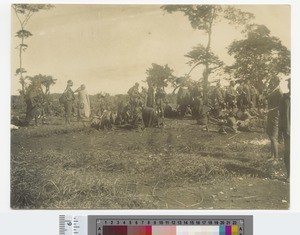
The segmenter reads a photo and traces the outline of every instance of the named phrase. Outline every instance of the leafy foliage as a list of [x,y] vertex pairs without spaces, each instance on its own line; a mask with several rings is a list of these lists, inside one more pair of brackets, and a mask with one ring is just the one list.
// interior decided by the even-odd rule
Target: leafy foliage
[[54,7],[52,4],[13,4],[12,6],[17,12],[17,13],[21,14],[25,14],[29,12],[37,12],[41,10],[48,10]]
[[[32,36],[33,36],[29,31],[22,29],[23,30],[19,30],[16,34],[15,36],[19,38],[24,38],[24,39],[29,37]],[[27,47],[29,46],[25,44],[20,44],[20,46]]]
[[189,52],[185,55],[187,57],[191,59],[188,63],[190,65],[194,65],[194,67],[192,69],[197,66],[201,64],[204,65],[206,61],[207,62],[212,66],[214,66],[210,68],[210,71],[214,71],[213,70],[221,67],[224,63],[220,60],[218,56],[214,54],[211,50],[207,51],[205,47],[203,45],[199,44],[199,45],[195,47]]
[[27,71],[23,68],[20,68],[16,69],[16,75],[17,75],[21,73],[26,73]]
[[[25,80],[22,73],[26,73],[26,70],[23,68],[22,63],[22,54],[28,47],[28,45],[24,43],[24,40],[28,38],[29,37],[33,36],[33,34],[27,30],[25,28],[31,17],[36,13],[42,10],[48,10],[54,7],[54,5],[48,4],[12,4],[12,7],[15,13],[20,25],[21,29],[17,31],[15,36],[19,38],[20,40],[20,44],[15,48],[19,50],[19,56],[20,62],[19,67],[16,71],[16,75],[18,75],[22,86],[22,89],[20,93],[21,95],[25,95],[26,93],[25,89],[26,85]],[[49,85],[48,88],[46,89],[49,89]]]
[[224,10],[224,18],[228,20],[230,24],[241,25],[247,25],[254,17],[254,15],[252,13],[248,12],[244,12],[237,8],[231,6],[227,6]]
[[206,33],[208,38],[206,46],[199,45],[189,52],[186,56],[191,59],[187,64],[193,65],[189,73],[190,74],[193,69],[199,65],[204,65],[203,78],[203,82],[204,100],[207,100],[208,80],[210,74],[216,69],[221,67],[223,63],[211,50],[211,39],[213,30],[213,25],[222,19],[226,19],[232,24],[240,24],[244,25],[250,21],[255,16],[248,12],[244,12],[236,8],[231,6],[211,5],[165,5],[161,7],[165,11],[169,13],[178,12],[182,12],[189,20],[192,28],[200,30]]
[[35,88],[40,89],[43,91],[44,95],[48,95],[50,92],[50,87],[55,84],[57,79],[54,79],[52,76],[39,74],[32,77],[30,76],[25,77],[30,81],[30,86],[35,86]]
[[168,82],[169,83],[173,84],[175,80],[175,76],[173,75],[173,71],[167,64],[163,66],[164,65],[160,65],[153,63],[152,62],[152,67],[146,70],[147,78],[147,82],[150,83],[155,87],[164,87],[168,86]]
[[217,16],[217,12],[223,11],[221,7],[217,5],[165,5],[161,8],[169,13],[178,12],[178,11],[183,12],[185,16],[187,16],[191,24],[191,25],[194,29],[203,30],[206,32],[209,32],[211,23]]
[[271,36],[270,31],[266,26],[254,24],[247,27],[247,35],[246,39],[235,41],[228,47],[228,53],[234,56],[235,60],[234,65],[226,67],[226,72],[232,73],[235,78],[242,80],[250,80],[259,90],[263,89],[265,83],[273,76],[277,76],[280,74],[289,75],[290,71],[290,52],[281,42],[278,38]]

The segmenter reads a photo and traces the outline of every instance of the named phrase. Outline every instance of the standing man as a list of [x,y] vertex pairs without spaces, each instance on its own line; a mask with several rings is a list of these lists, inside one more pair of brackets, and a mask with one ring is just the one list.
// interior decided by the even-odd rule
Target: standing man
[[289,183],[290,173],[290,79],[288,79],[288,87],[289,91],[283,95],[280,103],[279,110],[279,140],[283,139],[284,143],[284,161],[287,173],[287,177],[286,179]]
[[139,92],[139,83],[135,83],[135,85],[128,90],[129,99],[130,109],[130,118],[132,121],[133,126],[139,129],[141,129],[141,126],[143,126],[142,119],[142,106],[143,104],[141,100],[141,95]]
[[132,109],[132,111],[136,107],[140,97],[139,90],[139,83],[136,82],[134,86],[129,89],[127,93],[128,93],[130,101],[129,102]]
[[65,97],[64,107],[65,109],[65,121],[66,125],[68,125],[70,124],[72,111],[73,103],[75,99],[74,93],[71,88],[73,85],[72,79],[67,81],[67,86],[63,94]]
[[246,101],[244,100],[246,99],[245,96],[244,85],[244,81],[241,81],[239,85],[236,90],[237,92],[237,105],[239,110],[241,110],[242,107],[245,106]]
[[249,108],[251,103],[251,95],[250,84],[250,80],[248,80],[250,79],[246,80],[246,82],[243,88],[245,96],[245,101],[244,99],[246,107]]
[[236,98],[237,92],[234,87],[234,81],[230,81],[230,84],[226,92],[226,99],[227,107],[231,112],[235,108],[236,104],[235,105],[236,101]]
[[279,119],[279,105],[282,98],[282,94],[279,88],[280,81],[278,77],[274,77],[270,80],[268,88],[269,92],[268,99],[268,105],[267,124],[266,131],[268,135],[271,142],[271,156],[270,160],[278,161],[278,143]]
[[149,80],[148,83],[148,91],[147,98],[147,102],[146,106],[149,107],[155,108],[154,107],[154,89],[153,85]]
[[256,108],[257,106],[258,92],[254,85],[252,83],[250,86],[250,90],[251,100],[252,108]]
[[[37,81],[32,81],[32,84],[29,85],[25,96],[25,100],[27,109],[26,112],[26,116],[25,120],[24,125],[27,126],[29,125],[31,120],[36,117],[39,108],[42,108],[43,98],[43,92],[41,88],[40,83]],[[37,125],[37,118],[35,124]]]
[[141,96],[142,102],[144,106],[147,106],[148,90],[146,87],[142,87]]
[[219,82],[216,84],[216,88],[214,90],[214,108],[216,112],[216,116],[218,117],[220,116],[221,110],[225,108],[224,105],[225,104],[224,99],[223,90],[222,90],[220,82]]
[[155,95],[155,102],[157,110],[157,112],[162,119],[164,119],[164,113],[166,98],[166,93],[162,87],[157,87]]

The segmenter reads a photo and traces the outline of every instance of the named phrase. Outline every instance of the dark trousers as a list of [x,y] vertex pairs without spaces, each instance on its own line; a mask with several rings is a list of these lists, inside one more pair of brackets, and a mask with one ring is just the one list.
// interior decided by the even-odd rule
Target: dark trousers
[[287,176],[289,179],[290,175],[290,135],[286,134],[283,135],[284,141],[284,161],[287,173]]

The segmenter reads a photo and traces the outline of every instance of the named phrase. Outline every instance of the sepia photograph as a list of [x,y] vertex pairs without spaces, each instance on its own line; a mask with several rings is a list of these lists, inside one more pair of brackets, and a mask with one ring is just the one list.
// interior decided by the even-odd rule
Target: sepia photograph
[[11,134],[10,205],[12,209],[191,209],[195,210],[236,209],[290,209],[290,111],[291,63],[291,10],[289,5],[219,5],[55,4],[11,4]]

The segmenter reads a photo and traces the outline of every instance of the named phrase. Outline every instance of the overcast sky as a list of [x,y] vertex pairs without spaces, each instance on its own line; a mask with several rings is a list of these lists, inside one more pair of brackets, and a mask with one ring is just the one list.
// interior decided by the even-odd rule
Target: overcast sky
[[[28,75],[42,74],[51,75],[58,80],[52,88],[52,92],[61,93],[65,88],[67,80],[74,80],[74,90],[84,83],[91,95],[103,91],[112,94],[125,93],[136,81],[145,86],[142,81],[146,79],[146,69],[150,67],[152,63],[167,64],[174,70],[174,74],[178,76],[183,75],[189,71],[190,67],[186,64],[189,59],[183,56],[199,43],[207,43],[206,35],[197,30],[193,30],[187,18],[180,13],[170,14],[163,12],[158,5],[55,5],[55,8],[48,11],[39,12],[30,19],[27,28],[34,36],[24,42],[30,46],[23,55],[23,66],[28,71]],[[286,47],[290,50],[290,8],[286,5],[243,5],[238,8],[254,13],[256,17],[255,22],[266,25],[271,31],[272,35],[278,37]],[[230,64],[234,61],[228,56],[226,47],[234,40],[243,38],[238,30],[231,26],[226,21],[222,21],[213,28],[212,49],[226,64]],[[20,28],[14,12],[12,12],[12,94],[17,94],[21,86],[18,82],[18,77],[14,76],[15,71],[18,67],[18,51],[14,48],[20,43],[14,35]],[[192,79],[199,79],[202,73],[200,68],[192,73]]]

